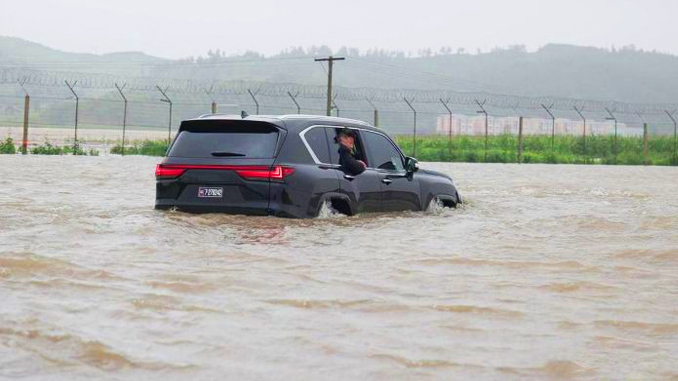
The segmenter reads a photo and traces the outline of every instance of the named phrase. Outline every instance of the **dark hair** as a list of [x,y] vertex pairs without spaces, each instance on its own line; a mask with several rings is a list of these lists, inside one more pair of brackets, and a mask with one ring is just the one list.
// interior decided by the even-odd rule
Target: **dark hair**
[[342,128],[337,131],[337,136],[339,136],[343,135],[348,136],[354,138],[356,137],[356,135],[354,131],[346,127]]

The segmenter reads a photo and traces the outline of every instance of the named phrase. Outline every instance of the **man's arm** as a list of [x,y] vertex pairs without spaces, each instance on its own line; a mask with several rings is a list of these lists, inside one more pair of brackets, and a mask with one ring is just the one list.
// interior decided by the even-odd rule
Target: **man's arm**
[[358,175],[365,171],[365,164],[355,159],[350,153],[347,147],[340,145],[339,151],[340,159],[340,163],[343,169],[347,170],[350,174],[354,175]]

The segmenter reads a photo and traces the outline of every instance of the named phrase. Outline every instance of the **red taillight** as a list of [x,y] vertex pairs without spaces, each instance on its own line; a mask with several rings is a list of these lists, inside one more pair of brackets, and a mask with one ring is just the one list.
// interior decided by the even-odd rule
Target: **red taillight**
[[169,165],[157,164],[155,174],[157,178],[174,178],[180,176],[188,169],[211,170],[232,170],[241,177],[248,180],[282,180],[293,173],[294,169],[290,167],[276,166],[272,167],[264,166],[250,166],[228,165]]
[[240,176],[246,179],[253,180],[282,180],[293,173],[294,169],[289,167],[275,166],[270,168],[268,167],[257,167],[259,168],[252,167],[244,169],[235,169],[235,172]]
[[155,172],[155,176],[158,178],[174,178],[180,176],[187,169],[176,166],[164,166],[161,164],[157,164]]

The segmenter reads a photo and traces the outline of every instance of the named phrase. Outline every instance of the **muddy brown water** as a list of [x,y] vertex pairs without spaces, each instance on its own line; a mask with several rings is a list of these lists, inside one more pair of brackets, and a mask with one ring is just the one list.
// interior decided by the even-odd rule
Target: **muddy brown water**
[[45,380],[118,379],[360,380],[429,379],[521,380],[526,379],[637,380],[678,379],[678,168],[579,166],[438,164],[424,162],[423,167],[451,173],[467,203],[458,210],[297,220],[218,215],[193,215],[153,210],[155,157],[71,157],[5,156],[0,158],[0,378]]

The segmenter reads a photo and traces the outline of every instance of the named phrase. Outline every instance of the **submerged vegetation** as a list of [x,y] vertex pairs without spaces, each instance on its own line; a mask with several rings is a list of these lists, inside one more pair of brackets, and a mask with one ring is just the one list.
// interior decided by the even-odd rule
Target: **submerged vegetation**
[[45,141],[45,143],[41,145],[31,148],[30,151],[31,154],[40,155],[77,155],[84,156],[88,155],[93,156],[99,156],[99,152],[97,150],[93,149],[86,151],[78,145],[67,145],[62,147],[53,145],[48,141]]
[[[167,150],[168,145],[166,140],[156,141],[146,140],[140,144],[136,143],[130,146],[125,146],[124,151],[124,155],[136,155],[159,156],[164,156]],[[119,144],[111,148],[110,153],[115,154],[122,154],[122,146]]]
[[7,137],[5,141],[1,143],[0,144],[0,154],[15,154],[17,151],[15,146],[11,137]]

